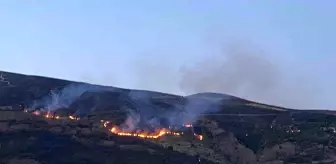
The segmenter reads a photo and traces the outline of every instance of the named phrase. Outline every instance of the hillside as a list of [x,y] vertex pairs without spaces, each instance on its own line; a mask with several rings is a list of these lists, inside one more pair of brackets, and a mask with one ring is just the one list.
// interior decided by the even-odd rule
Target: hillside
[[[200,93],[188,96],[181,96],[149,91],[127,89],[105,86],[101,86],[44,77],[24,75],[6,72],[0,72],[0,143],[0,162],[11,163],[17,163],[21,160],[33,160],[40,163],[82,163],[130,163],[151,161],[146,163],[214,163],[233,164],[300,163],[304,164],[313,162],[318,163],[334,163],[336,159],[336,118],[331,111],[297,110],[290,109],[258,103],[228,95],[215,93]],[[112,133],[101,125],[101,120],[109,120],[115,124],[121,124],[133,125],[135,129],[134,134],[138,131],[149,131],[153,128],[167,128],[172,126],[182,135],[176,136],[168,136],[157,139],[141,139],[137,137],[120,136],[120,134]],[[24,114],[23,108],[28,109],[32,112],[40,109],[47,109],[62,117],[75,116],[82,119],[76,122],[62,119],[56,120],[42,116],[36,116],[29,112]],[[192,128],[187,129],[179,127],[187,123],[192,123]],[[194,138],[198,135],[202,135],[202,140]],[[69,145],[72,149],[66,149]]]
[[26,106],[32,106],[33,101],[37,101],[49,96],[50,96],[51,91],[60,91],[64,89],[68,97],[77,99],[81,96],[85,97],[83,94],[85,93],[87,97],[89,91],[94,94],[101,94],[102,91],[111,93],[112,94],[118,94],[126,96],[130,93],[135,96],[148,98],[153,99],[157,101],[162,101],[170,103],[172,102],[176,103],[183,102],[183,99],[194,99],[206,101],[214,101],[217,103],[227,103],[228,105],[237,104],[235,105],[249,104],[247,105],[258,104],[262,106],[274,107],[267,105],[253,102],[236,97],[233,96],[215,93],[200,93],[192,95],[185,97],[174,95],[164,93],[140,90],[135,90],[125,89],[107,86],[101,86],[84,83],[52,78],[19,74],[0,71],[0,87],[1,91],[0,96],[0,106],[9,106],[23,104]]

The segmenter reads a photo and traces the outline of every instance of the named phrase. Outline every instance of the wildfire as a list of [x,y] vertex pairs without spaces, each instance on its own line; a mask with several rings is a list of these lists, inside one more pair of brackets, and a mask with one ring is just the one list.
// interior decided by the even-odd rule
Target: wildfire
[[203,135],[201,135],[194,133],[194,136],[199,140],[203,140]]
[[[57,120],[62,118],[58,115],[56,115],[50,112],[43,113],[40,111],[35,111],[31,113],[32,115],[41,116],[42,116],[49,119],[57,119]],[[29,111],[26,109],[23,111],[27,113]]]
[[41,115],[41,112],[39,111],[35,111],[31,113],[34,115],[38,115],[37,116]]
[[48,112],[43,115],[45,118],[54,119],[59,119],[60,117],[59,116],[54,114],[50,112]]
[[[117,126],[115,125],[109,126],[111,123],[111,121],[101,120],[101,122],[104,128],[108,129],[110,132],[116,135],[123,136],[130,136],[142,138],[151,139],[157,139],[163,136],[168,135],[179,136],[183,134],[183,132],[181,133],[172,131],[171,129],[166,129],[164,128],[156,130],[154,133],[147,132],[141,131],[131,132],[125,131]],[[53,114],[49,112],[43,113],[40,111],[35,111],[31,114],[38,116],[42,116],[48,119],[61,119],[61,117],[57,115]],[[62,116],[62,119],[77,120],[81,120],[79,119],[81,118],[70,115],[70,116],[63,118]],[[194,133],[194,135],[197,139],[202,140],[203,140],[203,136]],[[189,128],[193,127],[192,126],[192,124],[185,124],[182,126]],[[24,112],[28,112],[28,110],[24,110]]]
[[120,130],[119,129],[119,128],[115,126],[108,130],[114,134],[116,134],[122,136],[133,136],[143,138],[149,138],[156,139],[167,134],[170,134],[170,132],[165,129],[162,129],[158,131],[159,132],[153,134],[149,134],[145,132],[136,133],[135,131],[134,133],[128,132],[124,132]]
[[80,118],[79,117],[75,117],[70,115],[70,116],[67,117],[71,120],[80,120]]
[[189,128],[192,127],[192,124],[184,124],[184,128],[185,127]]
[[[174,132],[170,131],[166,129],[162,129],[158,130],[154,133],[142,132],[127,132],[122,130],[116,126],[111,126],[113,127],[108,130],[112,133],[121,136],[133,136],[143,138],[147,138],[156,139],[165,135],[169,135],[180,136],[181,134],[182,133]],[[104,127],[107,128],[110,121],[105,121],[101,120],[101,123],[102,121]]]
[[102,122],[104,127],[107,128],[107,126],[110,122],[111,121],[107,121],[101,120],[101,122]]

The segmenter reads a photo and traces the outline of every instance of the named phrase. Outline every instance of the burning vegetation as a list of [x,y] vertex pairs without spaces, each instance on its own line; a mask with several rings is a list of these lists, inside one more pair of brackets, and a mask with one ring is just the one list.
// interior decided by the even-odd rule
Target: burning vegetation
[[[174,131],[172,127],[164,128],[157,128],[152,131],[140,129],[132,130],[127,130],[121,126],[116,125],[111,123],[113,121],[101,120],[102,126],[106,129],[113,134],[120,136],[125,136],[142,138],[149,139],[157,139],[164,136],[168,135],[173,136],[180,136],[184,134],[183,132]],[[36,110],[32,112],[31,113],[31,114],[37,116],[41,116],[47,119],[55,119],[57,120],[64,119],[77,121],[81,119],[81,118],[71,115],[62,117],[53,112],[45,112],[41,110]],[[193,133],[196,139],[201,140],[203,140],[203,135],[199,134]],[[193,130],[193,125],[191,124],[184,124],[183,127],[185,128],[189,128]],[[26,109],[23,111],[27,113],[30,111]]]

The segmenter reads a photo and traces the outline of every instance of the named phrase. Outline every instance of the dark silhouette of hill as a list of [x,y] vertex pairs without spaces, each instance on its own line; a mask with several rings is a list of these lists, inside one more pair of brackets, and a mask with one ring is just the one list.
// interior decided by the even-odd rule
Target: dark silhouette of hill
[[[107,93],[116,94],[127,93],[131,91],[135,94],[140,95],[147,95],[152,98],[161,99],[180,98],[181,96],[166,94],[158,92],[139,90],[133,90],[107,86],[103,86],[85,83],[46,77],[27,75],[20,74],[16,73],[12,73],[0,71],[0,91],[0,106],[7,106],[21,104],[29,105],[32,101],[41,99],[49,95],[53,91],[59,91],[72,84],[75,87],[80,86],[83,92],[91,92],[94,87],[94,90],[105,91],[110,91]],[[92,92],[91,93],[95,94],[98,92]],[[78,87],[73,90],[78,90]],[[87,95],[90,93],[86,93],[86,97]]]
[[[22,104],[29,105],[35,100],[40,100],[46,96],[50,95],[51,91],[61,90],[66,87],[70,85],[84,85],[88,88],[95,87],[102,91],[106,91],[104,94],[106,95],[111,94],[110,96],[114,97],[118,95],[122,96],[132,92],[132,94],[136,95],[149,97],[154,100],[159,101],[163,104],[176,103],[180,103],[184,101],[184,99],[201,99],[205,101],[213,102],[217,103],[234,104],[242,104],[255,103],[250,101],[229,95],[222,94],[216,93],[200,93],[184,97],[176,95],[150,91],[138,90],[125,89],[114,87],[106,86],[102,86],[79,82],[65,80],[47,77],[36,76],[30,75],[26,75],[15,73],[0,71],[0,91],[0,106],[6,106]],[[104,93],[92,92],[87,88],[84,95],[79,95],[82,99],[89,98],[90,93],[99,95]]]

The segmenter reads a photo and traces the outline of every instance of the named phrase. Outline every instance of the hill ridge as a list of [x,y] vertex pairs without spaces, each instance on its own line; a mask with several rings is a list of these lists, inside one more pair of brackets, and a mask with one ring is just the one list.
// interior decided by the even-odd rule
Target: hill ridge
[[[147,90],[130,88],[124,88],[112,86],[96,84],[86,82],[63,79],[45,76],[34,75],[19,73],[14,72],[2,71],[0,69],[0,88],[13,87],[15,86],[20,87],[20,85],[16,85],[17,82],[13,82],[13,80],[22,80],[23,78],[27,79],[26,83],[28,83],[34,80],[53,81],[57,81],[63,84],[63,85],[60,86],[65,86],[64,84],[69,85],[71,84],[86,85],[98,86],[104,88],[112,88],[117,90],[121,90],[139,92],[147,92],[153,94],[160,95],[163,97],[170,97],[168,96],[177,97],[194,98],[201,95],[201,99],[205,96],[209,96],[212,98],[214,94],[218,97],[222,97],[224,99],[234,99],[261,104],[263,103],[255,102],[241,98],[235,96],[222,93],[210,92],[202,92],[183,96],[181,95],[169,93],[164,92]],[[5,86],[8,85],[7,81],[9,81],[13,86]],[[264,105],[268,105],[268,104],[262,104]],[[270,106],[275,106],[273,105],[269,105]],[[13,77],[14,79],[11,78]]]

